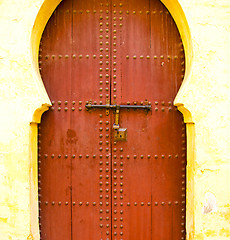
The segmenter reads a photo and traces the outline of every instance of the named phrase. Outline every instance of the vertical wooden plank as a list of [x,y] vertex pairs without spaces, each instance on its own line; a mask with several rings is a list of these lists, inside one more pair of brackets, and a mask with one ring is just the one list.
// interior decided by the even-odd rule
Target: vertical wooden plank
[[110,41],[109,36],[110,32],[108,22],[110,21],[109,16],[107,1],[92,1],[73,1],[73,39],[72,84],[71,90],[72,100],[75,101],[75,109],[72,113],[71,123],[71,127],[76,133],[77,140],[72,144],[72,153],[76,156],[73,160],[72,169],[72,200],[74,205],[72,213],[73,240],[88,239],[109,239],[111,234],[110,229],[111,202],[110,177],[110,116],[106,116],[105,109],[101,110],[94,110],[87,112],[85,108],[86,102],[92,100],[94,104],[106,104],[106,99],[110,99]]
[[[151,161],[147,157],[148,147],[147,147],[149,139],[146,139],[150,121],[150,114],[146,115],[144,111],[138,111],[121,109],[119,122],[120,126],[128,129],[128,137],[127,142],[117,142],[113,144],[113,163],[112,167],[113,181],[113,193],[112,197],[113,201],[113,235],[114,239],[137,239],[142,240],[151,238],[151,206],[147,204],[151,202],[151,171],[146,170],[151,167]],[[130,1],[113,1],[113,6],[112,10],[113,18],[112,29],[113,27],[112,51],[115,72],[116,78],[112,79],[112,87],[117,91],[112,93],[111,97],[116,104],[134,104],[135,101],[138,105],[151,95],[146,92],[147,86],[148,73],[150,70],[150,65],[147,58],[150,50],[150,35],[149,0],[141,1],[128,0]]]

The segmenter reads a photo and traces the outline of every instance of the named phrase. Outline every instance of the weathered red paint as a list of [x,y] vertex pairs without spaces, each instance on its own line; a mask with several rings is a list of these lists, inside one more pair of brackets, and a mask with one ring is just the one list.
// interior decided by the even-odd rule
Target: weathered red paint
[[[173,105],[173,100],[181,84],[185,65],[183,46],[176,26],[171,16],[159,0],[95,1],[84,1],[64,0],[57,8],[48,23],[42,37],[40,49],[40,61],[41,73],[45,86],[53,104],[52,108],[44,114],[39,129],[39,198],[41,239],[54,240],[80,240],[84,239],[115,240],[172,240],[185,239],[185,179],[186,157],[185,126],[181,115]],[[113,141],[113,126],[115,115],[112,109],[107,117],[105,109],[86,111],[85,104],[91,100],[97,104],[105,104],[108,98],[111,104],[143,104],[147,99],[153,107],[149,113],[142,110],[120,109],[119,125],[128,131],[127,141]]]

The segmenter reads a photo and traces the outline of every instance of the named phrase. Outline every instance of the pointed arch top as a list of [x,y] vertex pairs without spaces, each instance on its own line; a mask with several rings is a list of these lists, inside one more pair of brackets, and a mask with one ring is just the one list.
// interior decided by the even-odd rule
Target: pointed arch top
[[[184,119],[186,123],[193,123],[192,114],[182,101],[182,96],[186,89],[188,85],[189,80],[192,66],[193,53],[192,44],[191,34],[189,29],[189,25],[184,12],[179,1],[180,0],[160,0],[164,4],[171,14],[175,21],[181,36],[183,44],[185,50],[186,66],[184,79],[181,87],[175,99],[174,103],[182,113],[184,115]],[[62,0],[43,0],[40,8],[37,14],[34,24],[31,37],[31,51],[34,68],[37,76],[37,79],[41,94],[44,100],[43,104],[37,109],[35,111],[33,118],[33,122],[39,123],[42,113],[47,110],[50,103],[49,99],[43,84],[41,78],[39,71],[38,62],[38,53],[40,40],[45,27],[50,17],[56,8]]]

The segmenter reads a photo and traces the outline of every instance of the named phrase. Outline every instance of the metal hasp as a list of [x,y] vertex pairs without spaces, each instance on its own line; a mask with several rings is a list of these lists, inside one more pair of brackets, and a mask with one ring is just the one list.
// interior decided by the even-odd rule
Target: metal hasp
[[147,104],[143,105],[110,105],[108,101],[107,100],[106,105],[103,105],[91,104],[91,101],[85,105],[86,109],[86,110],[90,110],[94,108],[94,109],[99,108],[106,108],[106,115],[109,115],[109,109],[115,109],[115,121],[113,125],[114,136],[114,140],[117,141],[127,141],[127,128],[120,128],[119,123],[119,119],[120,109],[124,108],[129,109],[143,109],[147,112],[151,110],[151,106],[147,100],[144,102]]

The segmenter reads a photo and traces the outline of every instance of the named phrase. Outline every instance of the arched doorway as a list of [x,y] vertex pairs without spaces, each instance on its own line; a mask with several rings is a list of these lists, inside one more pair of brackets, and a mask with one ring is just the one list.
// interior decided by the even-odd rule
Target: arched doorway
[[40,219],[42,239],[185,239],[185,129],[181,114],[171,105],[181,84],[185,64],[183,48],[176,26],[166,8],[158,1],[127,1],[123,3],[119,1],[67,1],[61,3],[49,21],[43,35],[40,50],[41,74],[45,85],[53,104],[52,108],[43,117],[39,132],[39,157]]

